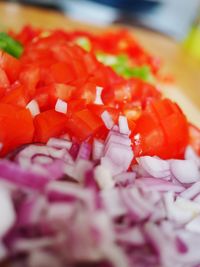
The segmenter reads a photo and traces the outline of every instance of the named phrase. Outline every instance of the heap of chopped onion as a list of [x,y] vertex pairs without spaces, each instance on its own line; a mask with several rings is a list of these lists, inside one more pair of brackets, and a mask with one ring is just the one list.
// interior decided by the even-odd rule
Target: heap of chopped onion
[[102,117],[106,125],[110,130],[105,142],[95,139],[92,145],[86,141],[79,145],[69,140],[60,138],[51,138],[46,145],[32,144],[25,147],[15,153],[11,160],[7,159],[0,159],[0,260],[11,259],[8,266],[46,267],[84,266],[105,267],[151,267],[155,266],[170,267],[194,267],[200,264],[200,159],[191,148],[186,149],[185,160],[163,160],[156,157],[144,156],[136,159],[133,165],[133,155],[127,122],[122,115],[119,119],[119,126],[114,126],[109,113],[105,112]]

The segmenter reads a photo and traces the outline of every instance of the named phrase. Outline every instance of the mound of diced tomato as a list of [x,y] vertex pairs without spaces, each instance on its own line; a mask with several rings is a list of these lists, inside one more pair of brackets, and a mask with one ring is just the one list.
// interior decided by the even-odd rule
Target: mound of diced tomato
[[[94,137],[104,139],[108,132],[101,118],[103,112],[107,110],[116,124],[120,115],[126,115],[131,133],[132,145],[136,156],[143,155],[155,155],[165,158],[181,158],[189,141],[188,132],[188,123],[183,113],[177,105],[168,99],[162,99],[161,94],[154,85],[138,78],[125,78],[116,73],[112,68],[99,62],[96,57],[96,52],[100,51],[114,55],[122,53],[127,55],[138,66],[147,64],[155,76],[159,69],[158,62],[141,48],[132,36],[126,31],[120,31],[102,34],[97,36],[84,32],[66,32],[58,30],[46,32],[27,26],[18,34],[10,33],[13,37],[22,43],[24,51],[21,57],[17,59],[5,52],[0,51],[0,140],[1,146],[0,155],[3,156],[21,145],[34,142],[47,142],[50,137],[63,135],[67,133],[72,139],[78,142],[85,140],[92,141]],[[86,37],[90,41],[91,47],[89,53],[73,42],[77,37]],[[33,118],[26,105],[33,99],[37,101],[41,112]],[[65,101],[68,105],[66,114],[55,111],[55,105],[58,99]],[[97,86],[103,87],[102,98],[103,104],[95,104],[96,90]]]

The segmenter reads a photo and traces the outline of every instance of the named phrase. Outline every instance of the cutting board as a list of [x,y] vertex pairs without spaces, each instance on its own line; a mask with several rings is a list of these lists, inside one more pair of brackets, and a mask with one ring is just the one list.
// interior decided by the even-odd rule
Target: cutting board
[[[175,80],[175,84],[160,84],[161,89],[165,95],[177,101],[183,109],[189,120],[200,127],[200,63],[193,58],[184,50],[180,44],[178,44],[173,40],[161,34],[138,28],[131,27],[130,30],[134,34],[144,47],[148,51],[156,56],[160,57],[164,64],[163,69],[163,73],[172,74]],[[27,24],[30,24],[37,27],[50,28],[62,28],[68,30],[80,29],[87,30],[97,33],[106,29],[102,28],[93,25],[89,25],[81,22],[75,21],[64,15],[58,12],[31,7],[23,6],[17,4],[1,2],[0,5],[0,30],[14,29],[15,31]],[[121,25],[109,26],[109,28],[125,27]]]

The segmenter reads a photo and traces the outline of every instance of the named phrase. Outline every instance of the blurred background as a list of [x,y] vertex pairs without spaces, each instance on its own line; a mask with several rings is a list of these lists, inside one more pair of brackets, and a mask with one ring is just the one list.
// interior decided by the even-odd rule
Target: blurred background
[[200,0],[17,0],[13,1],[5,1],[8,2],[17,2],[45,7],[59,10],[76,19],[94,24],[103,25],[116,22],[131,25],[145,27],[165,34],[173,37],[178,40],[184,39],[195,20],[198,16],[200,12]]

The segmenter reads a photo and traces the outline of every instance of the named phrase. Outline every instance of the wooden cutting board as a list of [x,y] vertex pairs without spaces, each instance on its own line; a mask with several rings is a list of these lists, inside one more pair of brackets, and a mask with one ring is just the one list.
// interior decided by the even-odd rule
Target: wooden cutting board
[[[165,95],[175,100],[180,104],[190,121],[191,121],[200,127],[200,63],[193,58],[184,51],[181,45],[177,44],[174,40],[160,34],[138,28],[132,28],[131,26],[130,30],[138,39],[147,51],[157,56],[159,56],[164,63],[163,71],[173,75],[176,81],[176,85],[172,84],[164,85],[160,85]],[[30,24],[37,27],[50,28],[61,28],[69,30],[77,29],[85,29],[94,32],[98,32],[106,29],[75,21],[57,12],[37,8],[21,6],[21,5],[2,2],[0,4],[0,31],[10,29],[18,30],[26,24]],[[111,28],[122,27],[120,26],[108,26]]]

